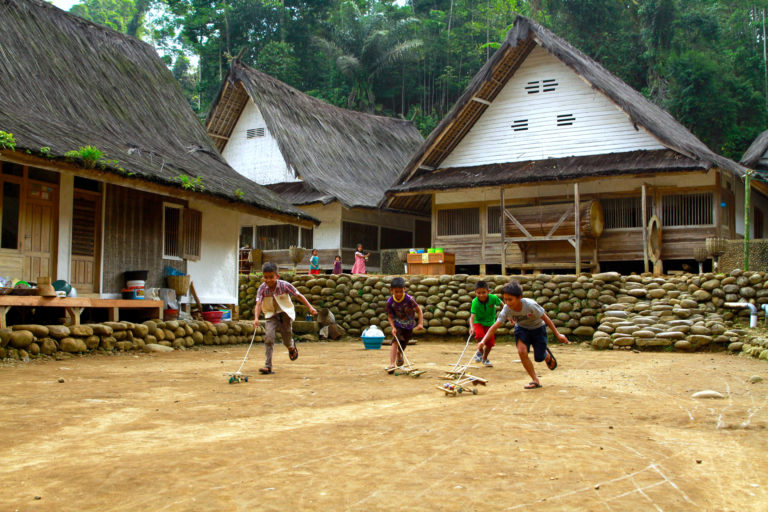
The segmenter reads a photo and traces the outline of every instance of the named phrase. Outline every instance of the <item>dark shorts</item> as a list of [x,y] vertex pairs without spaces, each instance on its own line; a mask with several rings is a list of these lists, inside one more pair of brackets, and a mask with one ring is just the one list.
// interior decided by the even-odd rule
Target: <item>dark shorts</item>
[[407,329],[399,326],[395,326],[396,330],[396,335],[398,339],[403,350],[406,348],[409,342],[412,337],[413,332],[413,328]]
[[534,352],[534,358],[537,363],[545,360],[547,352],[547,338],[546,325],[533,329],[529,329],[522,327],[516,325],[514,331],[517,340],[525,344],[529,352],[532,345],[533,346]]

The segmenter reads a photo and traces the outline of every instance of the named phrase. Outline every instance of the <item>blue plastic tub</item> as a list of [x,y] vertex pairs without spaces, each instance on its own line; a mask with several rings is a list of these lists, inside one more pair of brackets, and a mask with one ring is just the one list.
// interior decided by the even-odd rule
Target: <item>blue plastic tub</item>
[[381,348],[383,340],[384,340],[384,336],[367,336],[363,335],[365,336],[361,336],[366,350],[377,350]]

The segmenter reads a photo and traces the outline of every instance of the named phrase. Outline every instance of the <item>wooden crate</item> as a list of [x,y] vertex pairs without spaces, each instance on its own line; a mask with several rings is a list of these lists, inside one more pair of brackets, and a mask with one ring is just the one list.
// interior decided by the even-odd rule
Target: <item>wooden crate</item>
[[455,254],[451,253],[425,253],[421,254],[407,254],[408,274],[415,275],[441,275],[446,274],[451,275],[455,274]]

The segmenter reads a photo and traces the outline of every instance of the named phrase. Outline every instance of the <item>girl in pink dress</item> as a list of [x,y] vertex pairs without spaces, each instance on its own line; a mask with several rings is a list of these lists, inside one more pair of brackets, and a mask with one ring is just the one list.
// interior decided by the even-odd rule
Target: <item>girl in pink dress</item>
[[355,261],[351,271],[352,274],[366,274],[366,261],[369,255],[364,253],[363,252],[363,244],[357,244],[357,249],[355,253]]

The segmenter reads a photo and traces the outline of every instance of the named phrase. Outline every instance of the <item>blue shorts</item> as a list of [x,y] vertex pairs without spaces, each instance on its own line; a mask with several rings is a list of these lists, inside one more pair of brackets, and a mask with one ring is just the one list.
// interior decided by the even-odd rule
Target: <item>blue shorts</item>
[[514,329],[514,333],[518,341],[526,345],[529,352],[532,344],[534,351],[534,358],[537,363],[545,360],[547,352],[547,339],[546,324],[534,329],[529,329],[516,325]]

